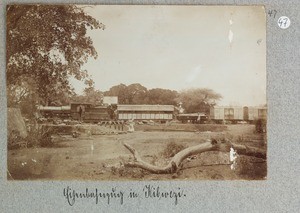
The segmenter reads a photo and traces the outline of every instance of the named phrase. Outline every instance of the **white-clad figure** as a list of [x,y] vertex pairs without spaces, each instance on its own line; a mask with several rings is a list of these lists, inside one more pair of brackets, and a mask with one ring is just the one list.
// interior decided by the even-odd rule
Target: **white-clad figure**
[[237,161],[236,163],[237,156],[238,156],[236,151],[231,147],[230,150],[230,158],[231,166],[231,170],[235,170],[236,169]]
[[134,132],[134,121],[132,118],[129,122],[128,127],[128,132]]
[[201,117],[200,112],[198,112],[197,123],[199,123],[200,125]]

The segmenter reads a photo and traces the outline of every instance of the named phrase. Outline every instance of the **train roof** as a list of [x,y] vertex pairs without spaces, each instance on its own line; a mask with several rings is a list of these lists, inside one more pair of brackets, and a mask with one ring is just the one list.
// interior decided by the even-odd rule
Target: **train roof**
[[265,106],[212,106],[212,108],[242,108],[246,107],[250,108],[263,109],[267,109],[267,107]]
[[181,113],[183,114],[178,114],[178,116],[200,116],[198,115],[202,116],[206,116],[206,114],[204,113]]
[[174,106],[172,105],[117,105],[117,110],[120,111],[174,111]]
[[70,105],[94,105],[92,103],[88,102],[71,102]]

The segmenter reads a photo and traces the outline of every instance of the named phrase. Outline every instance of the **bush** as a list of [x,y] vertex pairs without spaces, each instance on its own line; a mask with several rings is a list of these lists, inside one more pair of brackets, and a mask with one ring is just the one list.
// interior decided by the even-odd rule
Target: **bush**
[[39,124],[35,125],[31,128],[29,129],[27,138],[26,139],[29,148],[30,147],[39,147],[37,146],[45,147],[49,147],[53,145],[52,135],[55,134],[54,130],[52,127],[48,127],[41,125],[37,125]]
[[259,119],[254,122],[255,124],[255,128],[256,132],[261,133],[265,133],[266,131],[266,127],[267,123],[265,119]]
[[248,179],[264,179],[267,175],[267,165],[266,161],[261,159],[257,159],[253,157],[243,156],[239,156],[237,160],[237,166],[236,173],[243,178]]
[[8,133],[8,144],[7,142],[8,149],[14,149],[22,147],[22,145],[27,146],[26,141],[24,141],[20,135],[19,131],[15,130],[12,130],[12,131]]
[[8,135],[8,143],[7,145],[9,150],[14,149],[24,148],[35,147],[49,147],[53,146],[53,144],[52,135],[56,133],[55,132],[53,128],[49,127],[47,127],[36,124],[37,125],[33,125],[28,128],[28,133],[26,138],[21,138],[20,133],[16,130],[11,131]]

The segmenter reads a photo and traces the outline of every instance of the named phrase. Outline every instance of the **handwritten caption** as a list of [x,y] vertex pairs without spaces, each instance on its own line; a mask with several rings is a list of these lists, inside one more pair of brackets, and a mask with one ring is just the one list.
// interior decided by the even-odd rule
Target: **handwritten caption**
[[184,190],[178,187],[170,190],[157,186],[150,185],[146,185],[139,190],[135,190],[129,189],[128,191],[119,189],[116,187],[112,187],[109,191],[104,191],[97,188],[86,188],[82,191],[74,189],[68,186],[63,189],[63,195],[67,202],[70,206],[74,206],[78,200],[92,200],[96,204],[105,204],[105,203],[109,205],[113,203],[117,203],[121,205],[128,201],[135,199],[162,200],[162,199],[167,200],[172,200],[173,205],[177,205],[182,198],[186,197]]

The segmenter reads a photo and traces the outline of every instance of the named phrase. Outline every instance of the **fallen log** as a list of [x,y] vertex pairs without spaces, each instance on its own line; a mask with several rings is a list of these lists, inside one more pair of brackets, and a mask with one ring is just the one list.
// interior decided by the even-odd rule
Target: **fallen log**
[[229,152],[231,147],[240,155],[252,156],[264,159],[266,159],[266,151],[262,149],[254,147],[251,147],[243,145],[231,143],[230,141],[220,141],[212,140],[195,146],[189,147],[177,153],[170,161],[166,166],[162,167],[153,165],[149,163],[142,160],[138,152],[132,147],[126,143],[122,143],[132,154],[134,158],[134,161],[126,162],[124,165],[128,167],[134,167],[143,169],[148,171],[152,173],[161,174],[176,173],[181,167],[184,160],[190,156],[202,153],[203,152],[212,151]]

